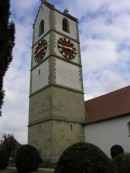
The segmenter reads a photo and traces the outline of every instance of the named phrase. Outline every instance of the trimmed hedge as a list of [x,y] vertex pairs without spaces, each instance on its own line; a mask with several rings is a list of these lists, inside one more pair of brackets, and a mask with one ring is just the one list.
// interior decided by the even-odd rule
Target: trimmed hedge
[[24,145],[20,147],[17,152],[16,157],[16,167],[19,173],[29,172],[36,171],[39,167],[39,165],[41,160],[39,156],[39,153],[36,148],[30,145]]
[[111,151],[110,151],[112,159],[113,158],[122,153],[123,155],[124,153],[124,148],[123,150],[122,146],[118,145],[115,145],[111,147]]
[[59,160],[56,167],[55,172],[56,173],[112,173],[112,166],[110,161],[103,151],[96,146],[92,144],[88,143],[80,142],[81,143],[77,143],[69,147],[64,151]]
[[127,154],[120,154],[115,157],[113,158],[115,159],[112,159],[113,166],[114,170],[114,173],[130,173],[130,153],[125,153]]
[[9,160],[9,159],[8,155],[6,151],[1,149],[0,152],[0,170],[3,169],[4,169],[8,166]]

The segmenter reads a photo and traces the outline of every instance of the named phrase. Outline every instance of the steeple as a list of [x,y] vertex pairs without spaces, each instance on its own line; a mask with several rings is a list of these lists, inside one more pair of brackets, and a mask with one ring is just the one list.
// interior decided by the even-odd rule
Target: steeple
[[41,0],[41,5],[38,12],[33,28],[33,38],[32,49],[30,77],[30,86],[29,109],[28,137],[28,143],[36,147],[40,154],[43,159],[43,163],[54,165],[58,160],[64,150],[70,145],[74,143],[84,141],[84,130],[82,124],[84,117],[85,113],[83,89],[82,78],[82,70],[80,52],[80,46],[78,28],[78,20],[74,17],[69,14],[68,10],[64,10],[63,13],[59,11],[51,4],[46,0]]

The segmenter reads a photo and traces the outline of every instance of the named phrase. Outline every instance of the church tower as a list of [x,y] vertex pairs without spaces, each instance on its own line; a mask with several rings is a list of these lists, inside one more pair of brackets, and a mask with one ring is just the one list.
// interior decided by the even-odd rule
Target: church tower
[[56,9],[53,5],[44,0],[43,0],[40,7],[33,26],[32,58],[31,62],[30,81],[29,115],[28,134],[28,143],[36,147],[39,151],[44,161],[55,162],[60,156],[65,149],[72,144],[78,142],[84,141],[84,130],[82,124],[85,116],[85,112],[83,90],[82,70],[80,53],[80,49],[78,27],[78,20],[74,17],[69,14],[67,9],[62,13]]

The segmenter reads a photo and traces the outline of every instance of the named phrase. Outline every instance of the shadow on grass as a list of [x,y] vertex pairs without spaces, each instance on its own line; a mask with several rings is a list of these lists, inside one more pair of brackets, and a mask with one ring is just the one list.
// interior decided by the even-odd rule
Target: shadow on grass
[[15,169],[2,169],[4,170],[0,170],[0,173],[17,173],[17,170]]
[[[6,169],[0,170],[0,173],[18,173],[16,169],[14,168],[10,168],[12,169],[8,168]],[[29,172],[32,173],[52,173],[52,172],[41,170],[37,170],[39,171]]]

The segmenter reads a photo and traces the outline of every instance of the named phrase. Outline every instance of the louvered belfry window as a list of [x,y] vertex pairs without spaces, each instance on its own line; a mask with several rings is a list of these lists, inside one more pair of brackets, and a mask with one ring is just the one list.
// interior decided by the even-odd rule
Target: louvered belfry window
[[44,32],[44,21],[43,19],[40,23],[39,28],[39,36],[43,34]]
[[62,22],[63,26],[63,31],[68,32],[69,32],[69,23],[67,19],[65,17],[63,20],[63,24]]

